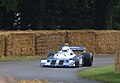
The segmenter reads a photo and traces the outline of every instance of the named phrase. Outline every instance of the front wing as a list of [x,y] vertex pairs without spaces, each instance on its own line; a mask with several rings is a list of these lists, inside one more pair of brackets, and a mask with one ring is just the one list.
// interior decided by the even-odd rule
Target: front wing
[[[73,59],[68,59],[70,60],[62,59],[63,60],[59,59],[42,59],[40,65],[44,67],[75,67],[76,63],[74,62],[77,60]],[[82,64],[82,58],[80,58],[79,61],[79,66],[83,65]]]

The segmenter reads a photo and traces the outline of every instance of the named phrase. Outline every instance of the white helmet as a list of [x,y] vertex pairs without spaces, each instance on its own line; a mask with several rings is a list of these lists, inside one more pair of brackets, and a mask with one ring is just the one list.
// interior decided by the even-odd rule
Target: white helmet
[[65,43],[65,46],[69,46],[69,44],[67,43]]

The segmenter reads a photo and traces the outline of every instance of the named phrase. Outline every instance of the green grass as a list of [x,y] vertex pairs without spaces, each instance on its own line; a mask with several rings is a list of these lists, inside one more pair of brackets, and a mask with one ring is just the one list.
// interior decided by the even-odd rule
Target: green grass
[[0,58],[0,62],[5,62],[12,61],[16,61],[29,60],[39,60],[44,57],[38,56],[16,56],[12,57],[14,56],[10,56],[8,57],[4,57]]
[[110,66],[101,67],[88,69],[89,70],[80,71],[78,74],[78,76],[86,79],[94,80],[103,82],[108,83],[120,83],[120,74],[115,73],[115,69],[114,65],[110,65]]

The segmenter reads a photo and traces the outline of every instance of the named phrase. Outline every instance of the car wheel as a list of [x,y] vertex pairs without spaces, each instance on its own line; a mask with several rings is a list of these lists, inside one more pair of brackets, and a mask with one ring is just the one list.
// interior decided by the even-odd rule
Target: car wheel
[[78,68],[79,66],[79,60],[77,58],[75,61],[75,68]]
[[54,56],[55,52],[50,52],[48,55],[48,57],[53,56]]
[[93,57],[92,53],[85,53],[81,54],[83,55],[83,65],[81,66],[92,66],[93,61]]

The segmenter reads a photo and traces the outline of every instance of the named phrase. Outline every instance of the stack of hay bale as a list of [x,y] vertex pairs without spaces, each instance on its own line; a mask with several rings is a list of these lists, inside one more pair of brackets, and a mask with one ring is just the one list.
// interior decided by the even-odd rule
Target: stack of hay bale
[[4,35],[0,35],[0,57],[4,57],[5,53],[5,39]]
[[50,52],[57,51],[59,50],[59,46],[64,45],[65,41],[65,32],[63,31],[48,31],[40,32],[42,31],[38,32],[37,31],[36,38],[36,54],[39,55],[45,56],[46,55]]
[[0,83],[17,83],[17,80],[14,78],[10,76],[4,75],[0,75]]
[[120,47],[119,43],[120,45],[119,41],[120,43],[120,32],[118,31],[94,31],[95,35],[95,40],[94,45],[95,43],[95,50],[97,54],[113,54],[117,51],[116,50],[120,48],[119,45]]
[[73,30],[69,31],[65,30],[63,31],[59,30],[51,31],[42,30],[40,31],[17,31],[1,32],[0,37],[0,57],[5,56],[3,55],[10,56],[28,55],[39,55],[44,56],[48,54],[50,52],[54,51],[58,51],[60,46],[64,45],[66,41],[67,42],[68,42],[70,46],[84,46],[88,49],[87,50],[93,53],[100,54],[112,54],[116,52],[116,50],[120,49],[120,31],[113,31],[115,30],[110,31],[108,30],[104,31],[86,30]]
[[22,80],[18,81],[18,83],[48,83],[48,81],[46,80]]
[[6,45],[7,55],[12,56],[28,55],[35,55],[35,34],[31,33],[11,33],[7,36]]
[[90,30],[81,30],[77,31],[68,31],[68,38],[67,38],[69,43],[71,44],[69,45],[76,46],[85,46],[86,47],[88,51],[92,52],[96,51],[94,49],[94,42],[95,38],[94,33]]
[[120,50],[116,52],[116,56],[115,63],[115,69],[117,73],[120,73]]

